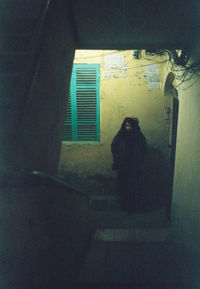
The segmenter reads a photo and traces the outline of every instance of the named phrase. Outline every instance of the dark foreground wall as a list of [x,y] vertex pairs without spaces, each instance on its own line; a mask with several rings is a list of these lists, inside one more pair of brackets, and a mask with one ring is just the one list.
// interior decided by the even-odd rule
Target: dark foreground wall
[[0,192],[0,289],[43,289],[70,288],[77,276],[80,267],[89,244],[90,234],[88,211],[88,198],[84,195],[57,180],[41,174],[28,174],[24,175],[20,174],[1,175]]
[[17,137],[16,150],[17,167],[33,170],[39,170],[51,174],[55,174],[57,170],[61,142],[64,126],[64,121],[66,105],[67,93],[69,89],[69,85],[74,54],[74,47],[75,43],[72,25],[70,17],[70,12],[64,1],[51,1],[44,26],[39,54],[37,68],[32,83],[31,89],[24,106],[24,110]]
[[[1,89],[0,106],[0,118],[1,122],[0,127],[1,138],[0,143],[0,169],[10,168],[16,170],[20,169],[31,170],[39,170],[51,174],[56,174],[63,130],[66,105],[66,98],[69,87],[70,78],[74,53],[75,41],[70,9],[67,4],[67,1],[60,0],[58,1],[48,1],[49,5],[39,34],[34,36],[38,39],[36,47],[30,41],[29,46],[25,51],[30,63],[28,65],[22,61],[18,60],[17,55],[23,52],[23,43],[19,46],[18,51],[15,51],[16,47],[14,46],[12,51],[12,59],[9,58],[9,63],[14,62],[17,72],[10,66],[6,63],[1,66],[0,72],[4,75],[13,75],[18,74],[15,85],[9,77],[6,81],[2,78],[4,89]],[[17,22],[15,27],[9,32],[12,36],[13,31],[19,31],[23,35],[28,25],[24,17],[25,27],[20,29],[20,23]],[[0,63],[5,56],[1,54],[1,46],[0,49]],[[5,28],[12,16],[5,20]],[[40,22],[40,17],[36,17],[36,22]],[[25,11],[29,10],[25,4]],[[2,99],[5,107],[2,108]],[[31,29],[30,35],[34,32]]]

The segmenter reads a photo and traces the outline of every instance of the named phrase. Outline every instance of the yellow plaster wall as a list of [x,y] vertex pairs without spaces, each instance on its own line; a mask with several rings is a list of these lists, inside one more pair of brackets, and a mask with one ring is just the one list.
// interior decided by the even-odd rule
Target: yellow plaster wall
[[193,80],[183,83],[179,90],[179,99],[180,103],[179,108],[179,116],[177,140],[177,144],[175,168],[174,189],[173,193],[174,215],[180,223],[184,234],[184,238],[189,236],[190,244],[191,247],[195,245],[199,252],[200,232],[200,179],[199,175],[200,169],[200,116],[199,112],[200,110],[200,99],[199,95],[200,87],[200,82]]
[[[167,156],[168,152],[169,128],[169,120],[166,112],[166,108],[168,104],[168,98],[163,95],[163,87],[166,76],[165,62],[166,58],[157,56],[148,56],[142,51],[141,59],[134,59],[132,50],[126,51],[80,50],[75,53],[74,63],[93,63],[100,64],[100,143],[91,143],[83,142],[79,143],[71,142],[63,142],[61,151],[60,162],[60,169],[64,169],[68,171],[73,171],[84,174],[103,173],[107,173],[111,172],[112,158],[110,148],[111,143],[114,136],[118,131],[125,116],[130,115],[138,117],[141,129],[145,136],[149,146],[159,150]],[[160,89],[149,90],[147,79],[144,75],[147,66],[151,64],[155,64],[159,65],[159,72],[161,83]],[[113,54],[124,54],[124,68],[118,68],[106,69],[104,57]]]

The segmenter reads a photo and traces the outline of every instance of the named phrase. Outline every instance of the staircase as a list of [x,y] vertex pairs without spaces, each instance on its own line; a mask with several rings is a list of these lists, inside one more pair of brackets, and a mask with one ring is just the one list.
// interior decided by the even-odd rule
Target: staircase
[[93,231],[93,240],[80,274],[77,284],[77,288],[138,288],[144,289],[148,288],[157,289],[155,288],[164,289],[183,288],[180,283],[181,275],[181,271],[179,259],[179,254],[181,254],[172,240],[170,232],[170,224],[165,215],[165,210],[162,208],[152,211],[136,213],[129,215],[124,211],[120,210],[120,199],[116,196],[94,196],[90,198],[90,218]]

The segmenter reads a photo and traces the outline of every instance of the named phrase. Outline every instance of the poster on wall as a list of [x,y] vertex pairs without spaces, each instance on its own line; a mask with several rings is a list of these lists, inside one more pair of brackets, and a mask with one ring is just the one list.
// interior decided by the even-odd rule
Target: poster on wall
[[148,64],[146,67],[144,75],[145,79],[146,78],[148,85],[148,90],[152,90],[161,89],[161,81],[159,71],[159,65],[157,64]]
[[120,54],[112,54],[110,55],[105,55],[104,59],[105,61],[105,67],[106,69],[115,68],[123,68],[124,66],[124,55]]

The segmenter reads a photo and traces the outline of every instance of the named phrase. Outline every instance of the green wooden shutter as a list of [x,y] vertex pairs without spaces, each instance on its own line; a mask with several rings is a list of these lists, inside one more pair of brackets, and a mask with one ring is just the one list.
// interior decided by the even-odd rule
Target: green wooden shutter
[[[85,64],[74,64],[72,74],[70,89],[71,101],[71,105],[69,110],[71,111],[71,117],[68,110],[65,125],[65,130],[69,131],[68,135],[66,132],[64,138],[65,140],[84,141],[99,141],[99,133],[100,129],[99,116],[99,64],[93,64],[89,65]],[[71,125],[72,132],[70,136],[70,125],[70,123]]]
[[78,140],[90,140],[92,141],[99,140],[99,128],[98,130],[99,122],[99,81],[99,65],[76,65],[76,86],[77,108],[77,128]]

